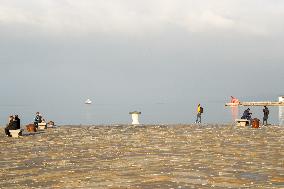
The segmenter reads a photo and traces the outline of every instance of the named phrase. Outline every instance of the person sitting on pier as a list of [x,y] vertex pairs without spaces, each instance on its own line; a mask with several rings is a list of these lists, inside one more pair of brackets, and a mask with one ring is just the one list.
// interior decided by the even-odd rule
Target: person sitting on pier
[[13,116],[9,116],[9,122],[6,127],[5,130],[5,134],[10,137],[12,137],[9,131],[10,130],[17,130],[16,125],[15,123],[14,125],[14,117]]
[[14,120],[14,122],[16,129],[20,129],[20,120],[18,115],[15,115]]
[[40,123],[46,123],[44,118],[43,120],[42,118],[42,122]]
[[[263,125],[269,125],[268,124],[267,120],[268,121],[269,110],[266,105],[265,107],[264,105],[263,114],[264,112],[263,120]],[[264,123],[265,121],[267,123],[265,124]]]
[[49,121],[47,125],[48,128],[52,128],[56,126],[55,125],[54,121]]
[[251,120],[251,114],[253,113],[250,113],[250,109],[249,108],[245,110],[242,117],[240,118],[243,119]]
[[39,112],[36,112],[36,116],[34,120],[34,124],[37,129],[38,127],[38,123],[41,123],[42,121],[42,117]]

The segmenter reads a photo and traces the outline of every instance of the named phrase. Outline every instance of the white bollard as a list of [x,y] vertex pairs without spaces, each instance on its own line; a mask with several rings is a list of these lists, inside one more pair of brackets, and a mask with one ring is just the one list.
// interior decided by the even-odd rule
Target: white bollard
[[128,113],[132,115],[132,125],[139,125],[140,124],[139,121],[139,116],[141,113],[142,112],[135,111],[133,112]]
[[[284,126],[284,106],[279,106],[279,124],[280,126]],[[279,102],[284,102],[284,96],[280,96],[279,98]]]

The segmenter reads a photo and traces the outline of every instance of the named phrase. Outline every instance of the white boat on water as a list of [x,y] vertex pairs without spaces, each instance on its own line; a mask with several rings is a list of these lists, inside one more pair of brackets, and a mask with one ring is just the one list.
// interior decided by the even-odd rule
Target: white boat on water
[[88,98],[85,102],[85,104],[92,104],[92,101],[89,99]]

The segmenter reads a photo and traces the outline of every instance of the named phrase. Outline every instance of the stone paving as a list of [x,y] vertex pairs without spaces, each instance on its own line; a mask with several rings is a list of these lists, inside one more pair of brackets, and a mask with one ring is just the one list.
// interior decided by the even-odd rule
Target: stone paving
[[4,135],[3,128],[0,134],[0,188],[103,188],[166,188],[170,189],[197,188],[284,188],[284,127],[273,126],[256,129],[248,128],[238,128],[228,125],[205,125],[201,126],[191,125],[169,125],[165,126],[150,125],[146,126],[64,126],[54,129],[50,129],[33,134],[26,134],[19,138],[9,138]]

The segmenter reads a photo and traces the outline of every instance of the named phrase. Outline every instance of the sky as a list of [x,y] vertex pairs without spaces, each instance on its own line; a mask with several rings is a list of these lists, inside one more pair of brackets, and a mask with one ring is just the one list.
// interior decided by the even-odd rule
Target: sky
[[[24,122],[31,122],[35,111],[41,111],[47,117],[69,124],[86,123],[86,116],[91,121],[87,123],[113,123],[129,121],[128,111],[138,110],[142,111],[143,121],[149,123],[158,121],[167,123],[190,122],[194,121],[196,104],[201,103],[207,111],[207,122],[227,122],[229,118],[222,106],[232,95],[244,100],[276,100],[279,95],[283,95],[284,62],[284,1],[277,0],[142,0],[39,0],[0,0],[0,82],[1,86],[0,101],[0,124],[4,124],[8,115],[15,113],[22,115]],[[94,100],[93,107],[88,110],[82,104],[88,98]]]

